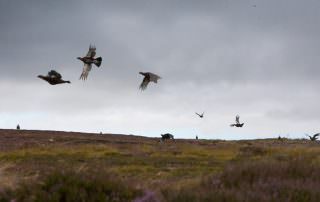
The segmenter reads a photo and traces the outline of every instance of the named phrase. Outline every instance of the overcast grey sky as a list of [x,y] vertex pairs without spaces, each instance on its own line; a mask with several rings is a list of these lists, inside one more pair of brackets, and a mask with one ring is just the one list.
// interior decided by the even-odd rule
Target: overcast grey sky
[[[132,134],[150,136],[158,136],[162,133],[169,132],[180,138],[194,138],[197,134],[200,138],[221,139],[234,139],[265,138],[278,136],[303,137],[304,133],[319,132],[320,68],[320,0],[214,0],[208,1],[190,0],[100,1],[0,0],[0,93],[0,128],[14,128],[18,122],[23,129],[38,129]],[[93,68],[86,82],[78,80],[84,65],[76,57],[85,55],[90,44],[96,44],[98,56],[104,57],[101,68]],[[46,74],[52,68],[61,73],[66,80],[71,80],[71,85],[51,86],[36,77],[40,74]],[[138,71],[148,71],[159,74],[162,78],[157,85],[151,83],[146,91],[142,92],[137,89],[143,78]],[[244,128],[230,128],[237,114],[241,116],[240,120],[245,122]],[[194,112],[205,112],[204,119],[198,119]]]

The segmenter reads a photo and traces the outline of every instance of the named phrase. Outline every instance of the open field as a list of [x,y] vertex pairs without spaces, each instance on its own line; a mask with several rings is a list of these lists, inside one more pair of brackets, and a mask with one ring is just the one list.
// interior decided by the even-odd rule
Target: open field
[[281,141],[276,139],[232,141],[212,140],[178,140],[161,143],[158,138],[108,134],[92,134],[48,131],[0,130],[0,201],[320,201],[320,144],[305,140],[285,140]]

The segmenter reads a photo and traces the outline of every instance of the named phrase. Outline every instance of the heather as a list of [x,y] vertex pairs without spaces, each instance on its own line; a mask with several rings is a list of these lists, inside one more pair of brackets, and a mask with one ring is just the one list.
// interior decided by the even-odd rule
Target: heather
[[320,171],[320,149],[318,143],[302,139],[296,140],[281,140],[273,139],[232,141],[216,140],[169,140],[161,143],[160,138],[148,138],[140,136],[135,136],[108,134],[90,134],[44,131],[28,131],[0,130],[0,201],[137,201],[263,201],[320,201]]

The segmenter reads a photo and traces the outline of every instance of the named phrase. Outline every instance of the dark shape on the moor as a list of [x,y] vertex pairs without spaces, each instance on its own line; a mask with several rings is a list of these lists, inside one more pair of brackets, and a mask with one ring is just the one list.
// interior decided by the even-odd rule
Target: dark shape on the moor
[[89,50],[86,56],[84,57],[77,57],[77,59],[81,60],[84,64],[83,70],[81,75],[79,79],[86,80],[88,76],[88,75],[92,68],[92,64],[95,64],[99,68],[102,62],[102,58],[101,57],[95,58],[94,57],[96,54],[96,47],[91,45],[89,47]]
[[240,116],[238,114],[236,117],[236,123],[234,124],[229,125],[232,127],[243,127],[244,123],[240,123],[239,118],[240,120]]
[[161,138],[162,142],[163,141],[167,139],[174,139],[174,136],[172,134],[168,133],[164,134],[161,134],[162,137]]
[[317,140],[319,135],[320,135],[320,133],[316,133],[318,134],[313,134],[315,135],[311,136],[307,134],[305,135],[309,137],[311,141],[316,141]]
[[20,130],[20,125],[18,124],[16,128],[18,130]]
[[39,75],[38,78],[40,78],[46,81],[50,84],[53,85],[67,83],[72,83],[69,81],[62,80],[62,78],[61,73],[60,75],[57,71],[53,70],[50,70],[52,71],[48,72],[48,75],[44,76],[43,75]]
[[204,116],[204,112],[201,114],[200,114],[196,112],[195,114],[197,115],[201,118],[205,117]]
[[148,72],[140,72],[138,73],[144,76],[144,78],[139,88],[142,90],[145,90],[147,87],[150,81],[151,82],[157,83],[159,78],[160,80],[161,78],[161,77],[155,74]]

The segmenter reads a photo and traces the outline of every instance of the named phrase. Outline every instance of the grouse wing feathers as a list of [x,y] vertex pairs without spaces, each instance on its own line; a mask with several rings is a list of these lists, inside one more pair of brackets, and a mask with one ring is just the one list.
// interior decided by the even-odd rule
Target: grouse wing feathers
[[92,65],[90,64],[86,64],[85,62],[82,73],[79,79],[86,80],[90,71],[91,71]]
[[86,56],[87,57],[93,58],[96,54],[96,47],[91,45],[89,46],[89,50]]
[[50,70],[52,71],[48,72],[48,76],[50,77],[54,77],[58,79],[61,79],[62,78],[61,74],[54,70]]

